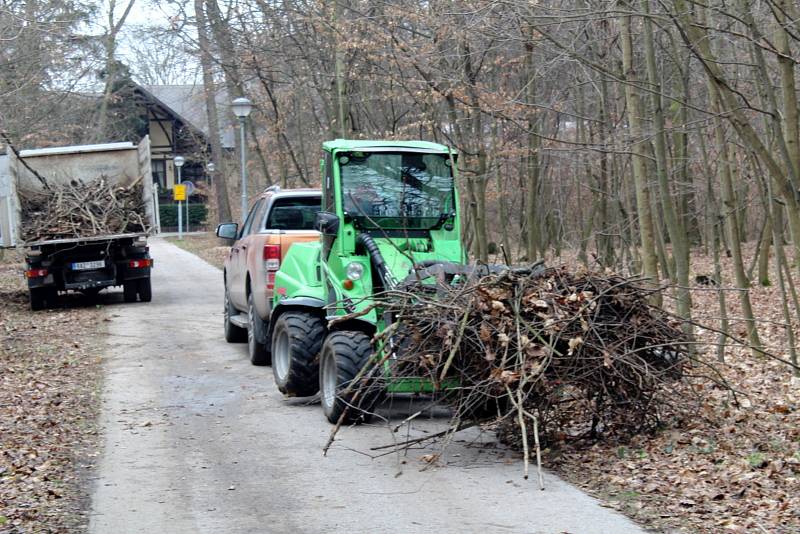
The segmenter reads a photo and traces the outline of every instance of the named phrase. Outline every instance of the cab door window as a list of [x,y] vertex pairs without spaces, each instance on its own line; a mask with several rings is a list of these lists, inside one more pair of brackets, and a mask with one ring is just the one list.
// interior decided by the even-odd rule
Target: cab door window
[[244,237],[250,234],[253,226],[253,221],[257,219],[257,214],[262,208],[264,203],[264,199],[260,199],[251,209],[241,231],[240,238]]
[[332,169],[332,157],[329,152],[325,152],[324,157],[323,196],[322,209],[323,211],[334,212],[335,201],[334,200],[333,174]]
[[260,232],[264,227],[265,214],[268,202],[266,199],[262,199],[258,204],[257,208],[255,212],[254,217],[248,232],[248,235],[254,234]]

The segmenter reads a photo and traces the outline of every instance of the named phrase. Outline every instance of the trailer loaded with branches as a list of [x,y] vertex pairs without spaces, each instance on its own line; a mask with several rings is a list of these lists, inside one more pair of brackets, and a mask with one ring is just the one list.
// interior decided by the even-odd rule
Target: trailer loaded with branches
[[147,236],[156,227],[149,147],[149,139],[145,138],[138,146],[128,143],[119,143],[17,151],[11,146],[9,154],[0,158],[0,242],[4,247],[24,247],[27,265],[25,273],[29,285],[31,307],[36,310],[54,304],[60,291],[78,291],[92,295],[107,287],[122,286],[125,302],[148,301],[152,298],[150,272],[153,264],[147,245]]

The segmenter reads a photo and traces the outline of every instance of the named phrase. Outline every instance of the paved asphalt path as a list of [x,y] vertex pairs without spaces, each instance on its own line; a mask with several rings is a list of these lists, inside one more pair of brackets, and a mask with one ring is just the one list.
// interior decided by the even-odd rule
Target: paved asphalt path
[[[620,534],[642,532],[636,525],[549,473],[545,477],[546,491],[539,491],[534,476],[524,481],[519,456],[495,446],[489,437],[467,432],[457,436],[446,452],[440,466],[428,467],[424,457],[439,450],[435,447],[375,458],[370,448],[442,428],[443,414],[427,414],[416,419],[413,427],[392,435],[385,423],[344,429],[326,458],[321,451],[331,431],[314,399],[284,399],[274,386],[270,368],[250,366],[244,345],[227,344],[222,337],[222,272],[191,254],[161,240],[153,238],[151,249],[155,262],[152,302],[110,306],[111,320],[101,418],[105,445],[93,493],[90,533],[329,533],[436,532]],[[398,422],[414,411],[410,399],[399,398],[383,410]]]

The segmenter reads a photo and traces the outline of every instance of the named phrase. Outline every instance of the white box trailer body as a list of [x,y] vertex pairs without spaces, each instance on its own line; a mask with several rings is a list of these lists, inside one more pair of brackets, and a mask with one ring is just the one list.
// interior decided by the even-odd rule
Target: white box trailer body
[[[149,138],[145,137],[138,146],[128,142],[51,148],[20,151],[19,157],[12,152],[0,157],[0,247],[16,247],[24,250],[27,264],[25,274],[28,281],[32,309],[41,309],[56,302],[59,292],[78,291],[92,295],[107,287],[123,285],[124,301],[151,300],[150,272],[153,264],[146,239],[148,235],[157,231],[157,200],[153,186]],[[37,174],[51,184],[65,183],[76,178],[89,182],[103,175],[111,183],[124,187],[141,181],[144,206],[143,217],[148,227],[147,232],[97,235],[82,237],[25,242],[20,229],[25,222],[18,191],[41,190],[45,189]]]
[[20,151],[19,158],[11,151],[5,156],[0,156],[0,247],[34,246],[46,243],[83,241],[89,239],[108,239],[111,235],[27,243],[22,239],[20,228],[24,222],[18,193],[20,189],[31,190],[44,189],[36,176],[29,168],[34,170],[52,184],[65,183],[77,177],[87,181],[103,176],[113,183],[125,186],[141,179],[145,210],[144,217],[152,234],[157,230],[156,205],[152,176],[149,137],[145,137],[137,146],[130,142],[48,148]]

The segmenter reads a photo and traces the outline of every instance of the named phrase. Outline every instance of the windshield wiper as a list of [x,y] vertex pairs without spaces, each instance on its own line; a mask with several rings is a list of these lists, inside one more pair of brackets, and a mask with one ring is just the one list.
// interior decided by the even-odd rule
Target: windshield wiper
[[429,229],[433,230],[437,230],[441,228],[447,221],[455,215],[454,213],[444,213],[439,216],[437,222]]

